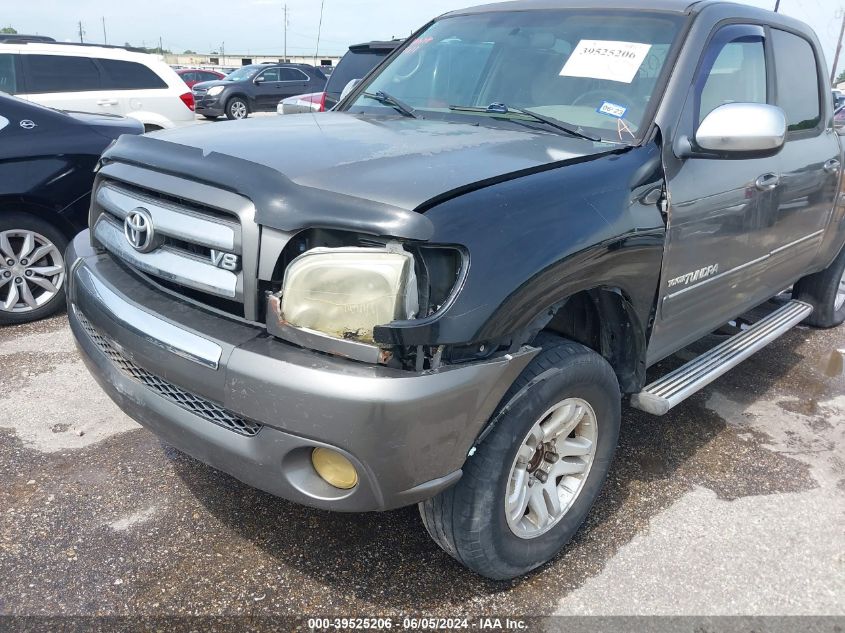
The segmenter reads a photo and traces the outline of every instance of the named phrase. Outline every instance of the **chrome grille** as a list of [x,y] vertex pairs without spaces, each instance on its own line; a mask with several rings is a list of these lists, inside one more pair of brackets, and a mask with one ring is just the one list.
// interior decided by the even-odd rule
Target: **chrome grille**
[[[103,180],[99,184],[94,197],[93,234],[100,244],[131,267],[169,284],[177,290],[181,287],[200,295],[199,300],[218,307],[218,300],[223,300],[237,316],[246,316],[244,306],[244,269],[231,271],[216,267],[210,255],[212,250],[242,257],[244,251],[242,226],[236,210],[229,212],[119,181]],[[145,212],[150,219],[154,235],[151,249],[142,251],[133,246],[125,235],[124,221],[139,210]]]
[[80,311],[74,308],[74,313],[92,341],[112,362],[124,375],[191,413],[207,421],[243,436],[253,437],[261,430],[262,425],[244,419],[210,401],[178,387],[142,368],[126,357],[118,348],[116,344],[96,329]]

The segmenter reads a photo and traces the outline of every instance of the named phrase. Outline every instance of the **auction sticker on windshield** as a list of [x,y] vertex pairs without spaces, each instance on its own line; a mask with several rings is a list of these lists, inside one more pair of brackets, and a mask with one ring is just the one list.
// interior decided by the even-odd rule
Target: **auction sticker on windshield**
[[627,83],[631,83],[651,50],[651,45],[631,42],[592,40],[581,40],[570,56],[560,73],[560,76],[589,78]]

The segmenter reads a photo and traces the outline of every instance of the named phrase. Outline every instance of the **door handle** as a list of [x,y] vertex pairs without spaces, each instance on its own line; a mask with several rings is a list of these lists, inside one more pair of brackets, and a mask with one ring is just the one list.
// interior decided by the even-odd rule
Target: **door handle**
[[97,102],[97,105],[102,106],[113,106],[118,104],[118,101],[115,99],[104,99]]
[[824,170],[828,173],[832,173],[830,174],[837,173],[840,169],[841,165],[839,160],[835,159],[831,159],[824,164]]
[[780,183],[780,176],[776,174],[771,173],[760,176],[756,181],[755,185],[758,190],[763,191],[770,191],[778,187]]

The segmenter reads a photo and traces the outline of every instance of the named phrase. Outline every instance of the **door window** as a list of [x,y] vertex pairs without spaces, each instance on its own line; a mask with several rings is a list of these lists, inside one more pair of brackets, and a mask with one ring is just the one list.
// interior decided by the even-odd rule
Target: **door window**
[[92,59],[84,57],[57,55],[24,55],[23,59],[27,70],[28,93],[34,94],[49,93],[95,91],[100,89],[101,81],[99,70]]
[[731,26],[723,28],[717,35],[705,57],[697,87],[697,119],[699,123],[711,112],[719,106],[731,103],[767,103],[767,74],[764,37],[761,28],[759,34],[748,33],[749,28],[758,29],[754,27]]
[[287,81],[306,82],[310,80],[309,76],[300,70],[293,68],[279,68],[280,76],[280,81]]
[[264,82],[276,82],[280,81],[279,76],[279,68],[273,68],[267,70],[263,72],[261,76]]
[[17,90],[17,83],[15,65],[15,56],[8,54],[0,54],[0,91],[10,94],[16,94]]
[[772,39],[778,88],[778,105],[786,112],[789,132],[814,129],[821,122],[821,107],[818,68],[812,46],[804,39],[788,32],[772,29]]

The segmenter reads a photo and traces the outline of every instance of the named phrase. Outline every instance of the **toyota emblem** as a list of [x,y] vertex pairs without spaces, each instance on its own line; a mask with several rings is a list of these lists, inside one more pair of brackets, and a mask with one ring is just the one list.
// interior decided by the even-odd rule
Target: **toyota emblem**
[[126,239],[134,249],[142,253],[150,252],[154,246],[154,228],[152,218],[149,212],[145,209],[139,207],[130,212],[125,219],[124,224],[124,231]]

